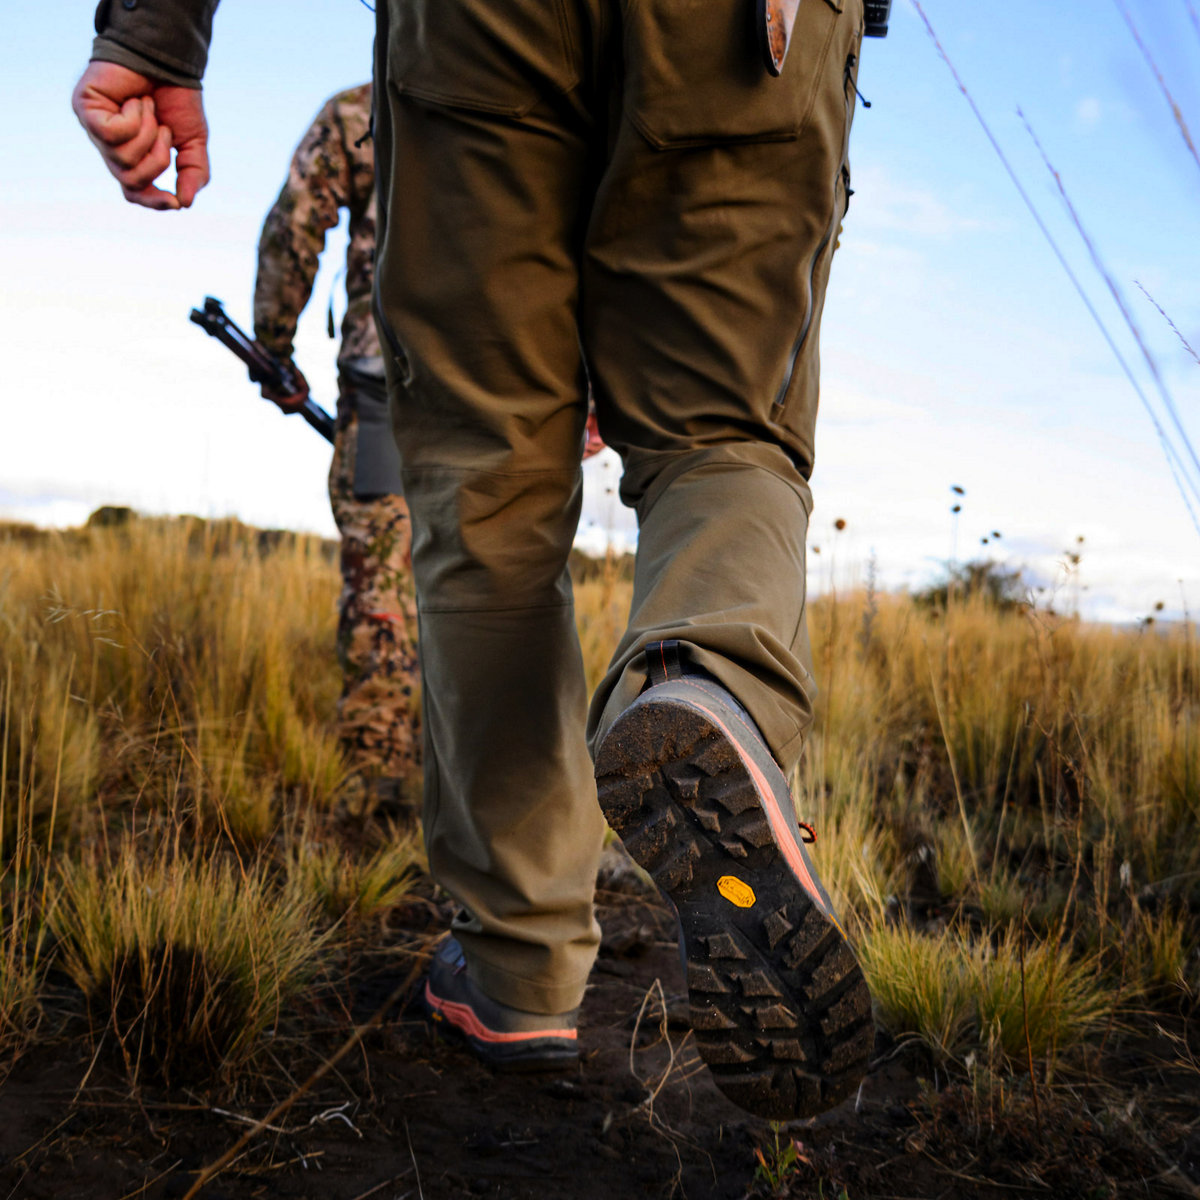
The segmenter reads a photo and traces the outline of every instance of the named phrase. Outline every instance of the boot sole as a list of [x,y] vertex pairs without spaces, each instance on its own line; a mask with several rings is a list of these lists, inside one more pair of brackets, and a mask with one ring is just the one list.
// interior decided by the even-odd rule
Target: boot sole
[[[742,1109],[764,1118],[784,1120],[810,1116],[829,1109],[853,1093],[864,1075],[874,1039],[870,996],[859,965],[796,837],[790,865],[771,826],[785,820],[752,755],[737,743],[736,719],[724,720],[719,706],[666,697],[640,699],[618,719],[598,750],[596,773],[601,807],[631,856],[650,874],[678,911],[685,956],[692,1025],[698,1048],[720,1090]],[[806,874],[816,896],[800,880]]]

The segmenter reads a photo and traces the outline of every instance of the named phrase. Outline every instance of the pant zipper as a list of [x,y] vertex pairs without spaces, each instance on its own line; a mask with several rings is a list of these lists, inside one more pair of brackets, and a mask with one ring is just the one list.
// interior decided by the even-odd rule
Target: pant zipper
[[772,415],[778,415],[785,405],[797,362],[803,350],[812,326],[815,306],[814,297],[815,276],[822,257],[833,239],[839,222],[845,210],[839,212],[838,187],[844,180],[848,149],[851,109],[855,92],[850,86],[853,81],[852,73],[857,57],[853,52],[847,59],[844,74],[844,92],[848,93],[845,104],[845,118],[841,161],[834,178],[833,193],[832,218],[827,231],[815,250],[809,264],[808,275],[807,304],[804,318],[787,360],[784,376],[772,407]]

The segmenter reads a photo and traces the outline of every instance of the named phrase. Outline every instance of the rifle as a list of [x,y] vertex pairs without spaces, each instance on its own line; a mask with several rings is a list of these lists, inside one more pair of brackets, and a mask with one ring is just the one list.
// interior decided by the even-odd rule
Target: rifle
[[[252,382],[266,385],[282,393],[291,394],[298,390],[299,382],[289,365],[281,361],[258,345],[227,315],[220,300],[212,297],[205,297],[203,309],[191,310],[190,320],[231,350],[247,367]],[[305,421],[328,441],[333,442],[335,425],[333,417],[309,397],[298,411]]]

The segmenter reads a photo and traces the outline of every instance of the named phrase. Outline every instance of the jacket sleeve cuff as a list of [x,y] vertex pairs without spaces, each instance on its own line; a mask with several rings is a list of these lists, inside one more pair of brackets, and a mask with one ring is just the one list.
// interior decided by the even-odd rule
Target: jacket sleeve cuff
[[202,87],[199,76],[183,72],[147,55],[143,54],[108,37],[100,36],[94,39],[91,60],[114,63],[161,82],[198,90]]
[[214,16],[220,0],[100,0],[95,14],[95,29],[98,36],[94,45],[94,58],[137,69],[156,79],[194,88],[198,87],[205,71]]
[[293,340],[277,337],[265,337],[259,336],[256,329],[255,340],[268,352],[283,363],[294,366],[293,357],[295,350]]

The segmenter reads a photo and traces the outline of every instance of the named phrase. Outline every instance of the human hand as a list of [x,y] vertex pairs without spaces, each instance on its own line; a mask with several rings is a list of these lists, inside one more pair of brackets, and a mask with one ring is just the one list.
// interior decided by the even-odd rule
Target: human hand
[[[198,191],[209,182],[208,133],[200,90],[162,84],[118,64],[91,61],[72,94],[72,108],[111,173],[119,181],[126,201],[160,211],[190,207]],[[154,181],[170,166],[173,147],[177,176],[175,194],[154,186]]]
[[607,447],[600,435],[597,416],[593,408],[588,414],[585,433],[585,442],[582,455],[584,462]]
[[[273,388],[264,382],[260,387],[262,397],[276,404],[283,412],[291,414],[300,410],[309,398],[310,393],[307,381],[295,364],[288,361],[287,365],[297,386],[294,391],[288,392]],[[253,344],[268,354],[258,341]]]

